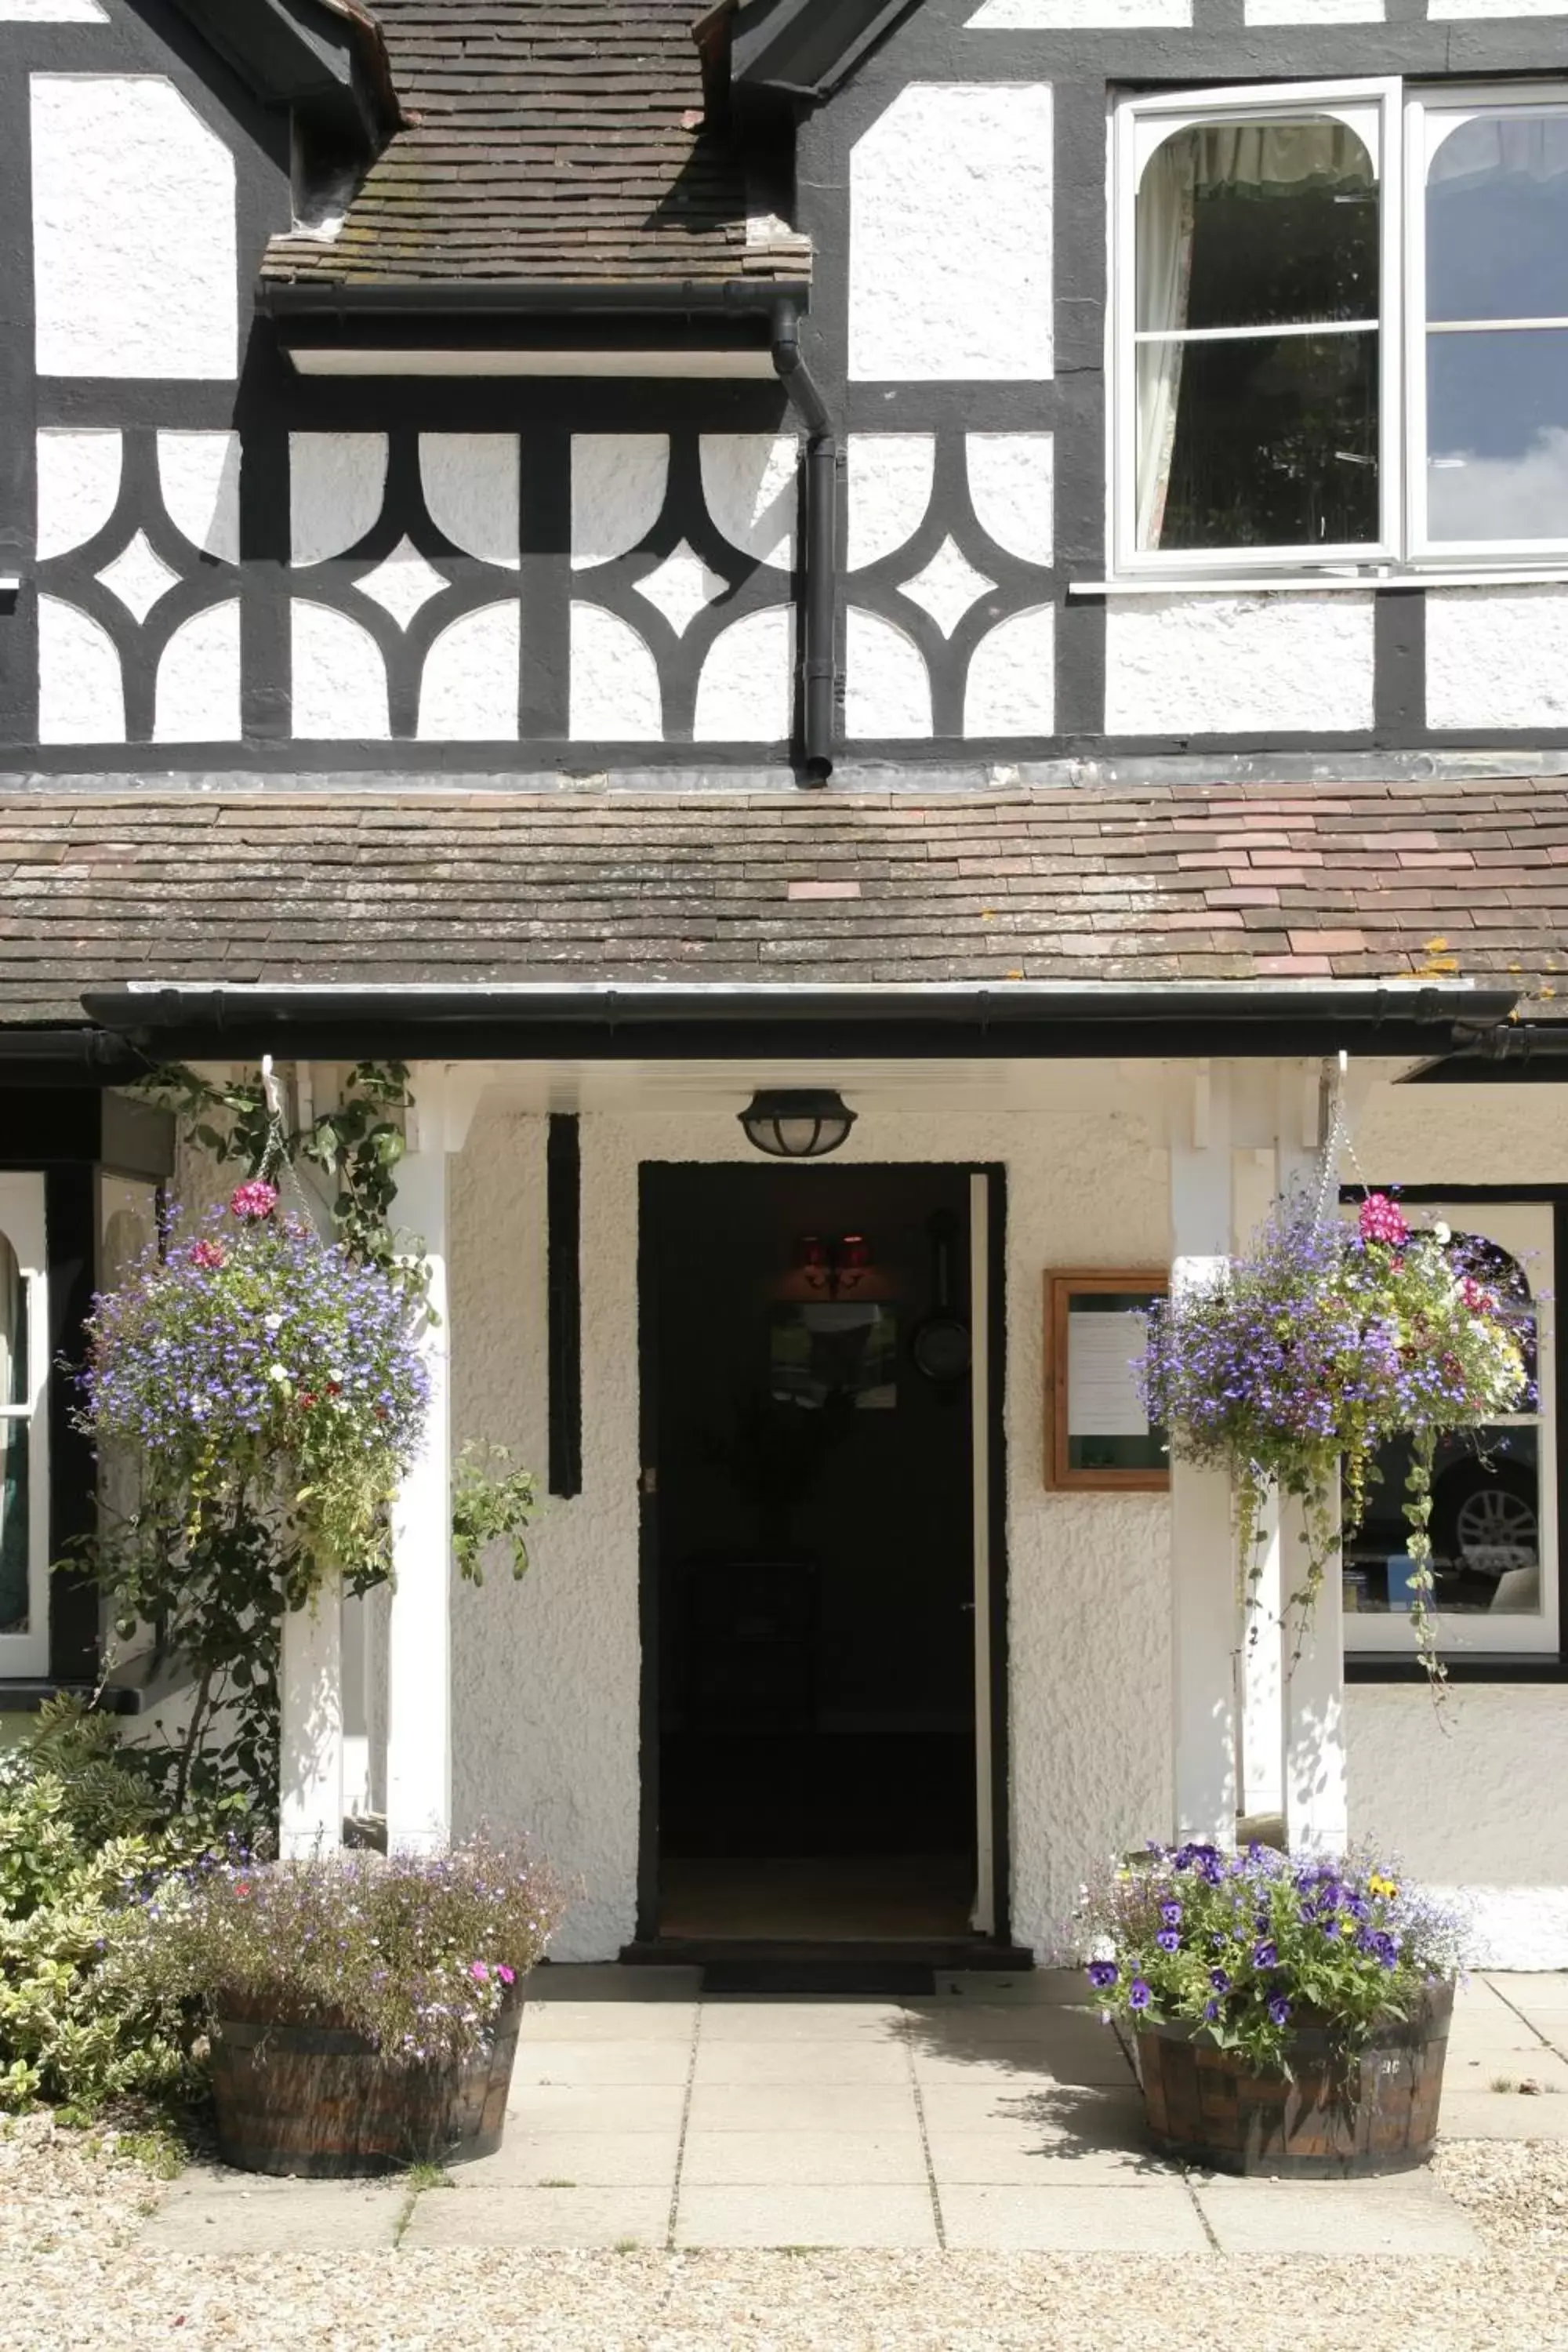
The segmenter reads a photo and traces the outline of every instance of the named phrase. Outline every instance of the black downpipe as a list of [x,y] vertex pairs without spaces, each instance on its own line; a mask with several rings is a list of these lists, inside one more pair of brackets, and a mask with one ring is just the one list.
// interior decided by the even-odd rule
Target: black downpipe
[[774,369],[807,432],[804,509],[805,557],[802,636],[803,716],[802,781],[811,785],[826,784],[834,766],[837,685],[836,656],[836,533],[837,445],[822,395],[799,352],[797,310],[794,303],[780,303],[773,312],[772,354]]

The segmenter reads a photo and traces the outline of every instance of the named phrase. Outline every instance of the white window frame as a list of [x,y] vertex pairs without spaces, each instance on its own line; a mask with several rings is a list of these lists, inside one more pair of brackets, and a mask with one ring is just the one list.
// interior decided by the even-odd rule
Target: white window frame
[[[1395,77],[1159,93],[1121,101],[1113,110],[1110,337],[1111,461],[1108,559],[1119,577],[1146,581],[1236,575],[1239,572],[1386,565],[1396,557],[1400,536],[1401,485],[1382,454],[1397,446],[1402,412],[1402,347],[1396,302],[1401,251],[1400,215],[1403,196],[1401,85]],[[1182,130],[1243,118],[1294,120],[1315,113],[1339,121],[1361,136],[1372,153],[1380,192],[1380,535],[1377,542],[1335,546],[1233,547],[1210,550],[1141,550],[1137,547],[1135,240],[1137,196],[1143,169],[1159,145]],[[1208,337],[1229,336],[1231,330],[1212,330]]]
[[[1457,122],[1501,112],[1542,113],[1568,109],[1568,81],[1550,83],[1448,86],[1425,85],[1410,89],[1405,100],[1406,214],[1407,227],[1405,278],[1407,487],[1405,530],[1411,562],[1452,565],[1506,562],[1514,569],[1532,558],[1559,569],[1568,556],[1568,537],[1522,541],[1445,541],[1434,539],[1427,530],[1426,364],[1426,203],[1430,126],[1436,118],[1455,115]],[[1475,331],[1499,331],[1517,323],[1539,332],[1550,323],[1543,320],[1525,322],[1478,320]]]
[[0,1174],[0,1231],[16,1253],[26,1301],[28,1348],[25,1402],[16,1405],[0,1402],[0,1417],[10,1423],[22,1422],[28,1428],[28,1631],[25,1633],[0,1633],[0,1676],[47,1676],[49,1661],[48,1603],[49,1587],[50,1488],[48,1449],[49,1353],[45,1188],[43,1174]]
[[[1568,577],[1568,537],[1552,541],[1437,541],[1426,537],[1425,244],[1426,155],[1430,120],[1438,115],[1568,108],[1568,82],[1561,79],[1513,83],[1408,84],[1399,77],[1165,91],[1121,100],[1111,109],[1110,171],[1110,299],[1107,311],[1108,430],[1107,582],[1075,584],[1081,593],[1121,587],[1153,592],[1163,585],[1236,589],[1271,583],[1352,587],[1389,579],[1470,580]],[[1380,538],[1376,543],[1328,547],[1141,550],[1137,547],[1135,242],[1137,193],[1143,167],[1163,139],[1183,129],[1244,117],[1294,119],[1311,111],[1331,115],[1366,138],[1369,116],[1376,124],[1374,156],[1380,192]]]
[[[1557,1504],[1557,1402],[1554,1332],[1553,1210],[1552,1204],[1504,1201],[1421,1202],[1410,1206],[1411,1219],[1421,1226],[1444,1222],[1457,1234],[1471,1234],[1494,1242],[1518,1260],[1531,1289],[1537,1328],[1537,1408],[1532,1413],[1500,1417],[1489,1426],[1535,1427],[1537,1433],[1538,1515],[1542,1607],[1538,1616],[1433,1615],[1437,1651],[1449,1661],[1477,1656],[1556,1655],[1560,1645],[1559,1531]],[[1348,1657],[1412,1655],[1412,1633],[1405,1611],[1346,1612],[1343,1647]]]

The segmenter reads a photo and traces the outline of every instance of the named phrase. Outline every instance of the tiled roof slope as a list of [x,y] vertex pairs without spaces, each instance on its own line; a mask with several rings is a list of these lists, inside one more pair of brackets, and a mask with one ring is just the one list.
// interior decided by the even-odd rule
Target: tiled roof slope
[[409,121],[373,166],[334,239],[292,235],[272,241],[263,276],[329,283],[708,280],[804,274],[804,241],[747,244],[745,181],[739,157],[725,139],[701,129],[704,88],[693,33],[694,0],[375,0],[399,98]]
[[0,793],[0,1016],[11,1022],[79,1018],[83,990],[133,979],[289,982],[519,980],[879,982],[1467,975],[1551,992],[1568,955],[1568,783],[1017,790],[947,794],[422,793]]

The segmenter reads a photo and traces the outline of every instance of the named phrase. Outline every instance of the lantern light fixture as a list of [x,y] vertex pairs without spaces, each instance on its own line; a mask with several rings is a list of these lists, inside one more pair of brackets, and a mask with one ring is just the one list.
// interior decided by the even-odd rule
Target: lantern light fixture
[[847,1138],[857,1117],[836,1091],[826,1089],[759,1089],[739,1117],[748,1140],[760,1151],[775,1158],[800,1160],[823,1157],[839,1149]]

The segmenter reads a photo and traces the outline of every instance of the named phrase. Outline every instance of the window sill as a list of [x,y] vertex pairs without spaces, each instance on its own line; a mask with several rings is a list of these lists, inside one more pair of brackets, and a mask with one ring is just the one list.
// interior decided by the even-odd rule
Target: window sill
[[1568,583],[1568,566],[1468,572],[1431,570],[1378,571],[1360,573],[1297,572],[1226,577],[1193,575],[1068,582],[1067,592],[1068,598],[1116,598],[1132,596],[1251,595],[1289,593],[1372,593],[1379,590],[1469,587],[1514,587]]
[[[96,1685],[86,1683],[61,1682],[45,1678],[0,1676],[0,1715],[35,1713],[52,1699],[65,1695],[91,1701]],[[110,1685],[99,1695],[99,1711],[117,1715],[134,1715],[142,1711],[142,1693],[135,1688]]]
[[[1468,1654],[1445,1660],[1447,1675],[1453,1684],[1549,1684],[1568,1682],[1568,1662],[1555,1653],[1499,1654],[1489,1655]],[[1416,1656],[1363,1653],[1344,1658],[1344,1677],[1346,1684],[1426,1684],[1426,1674]]]

